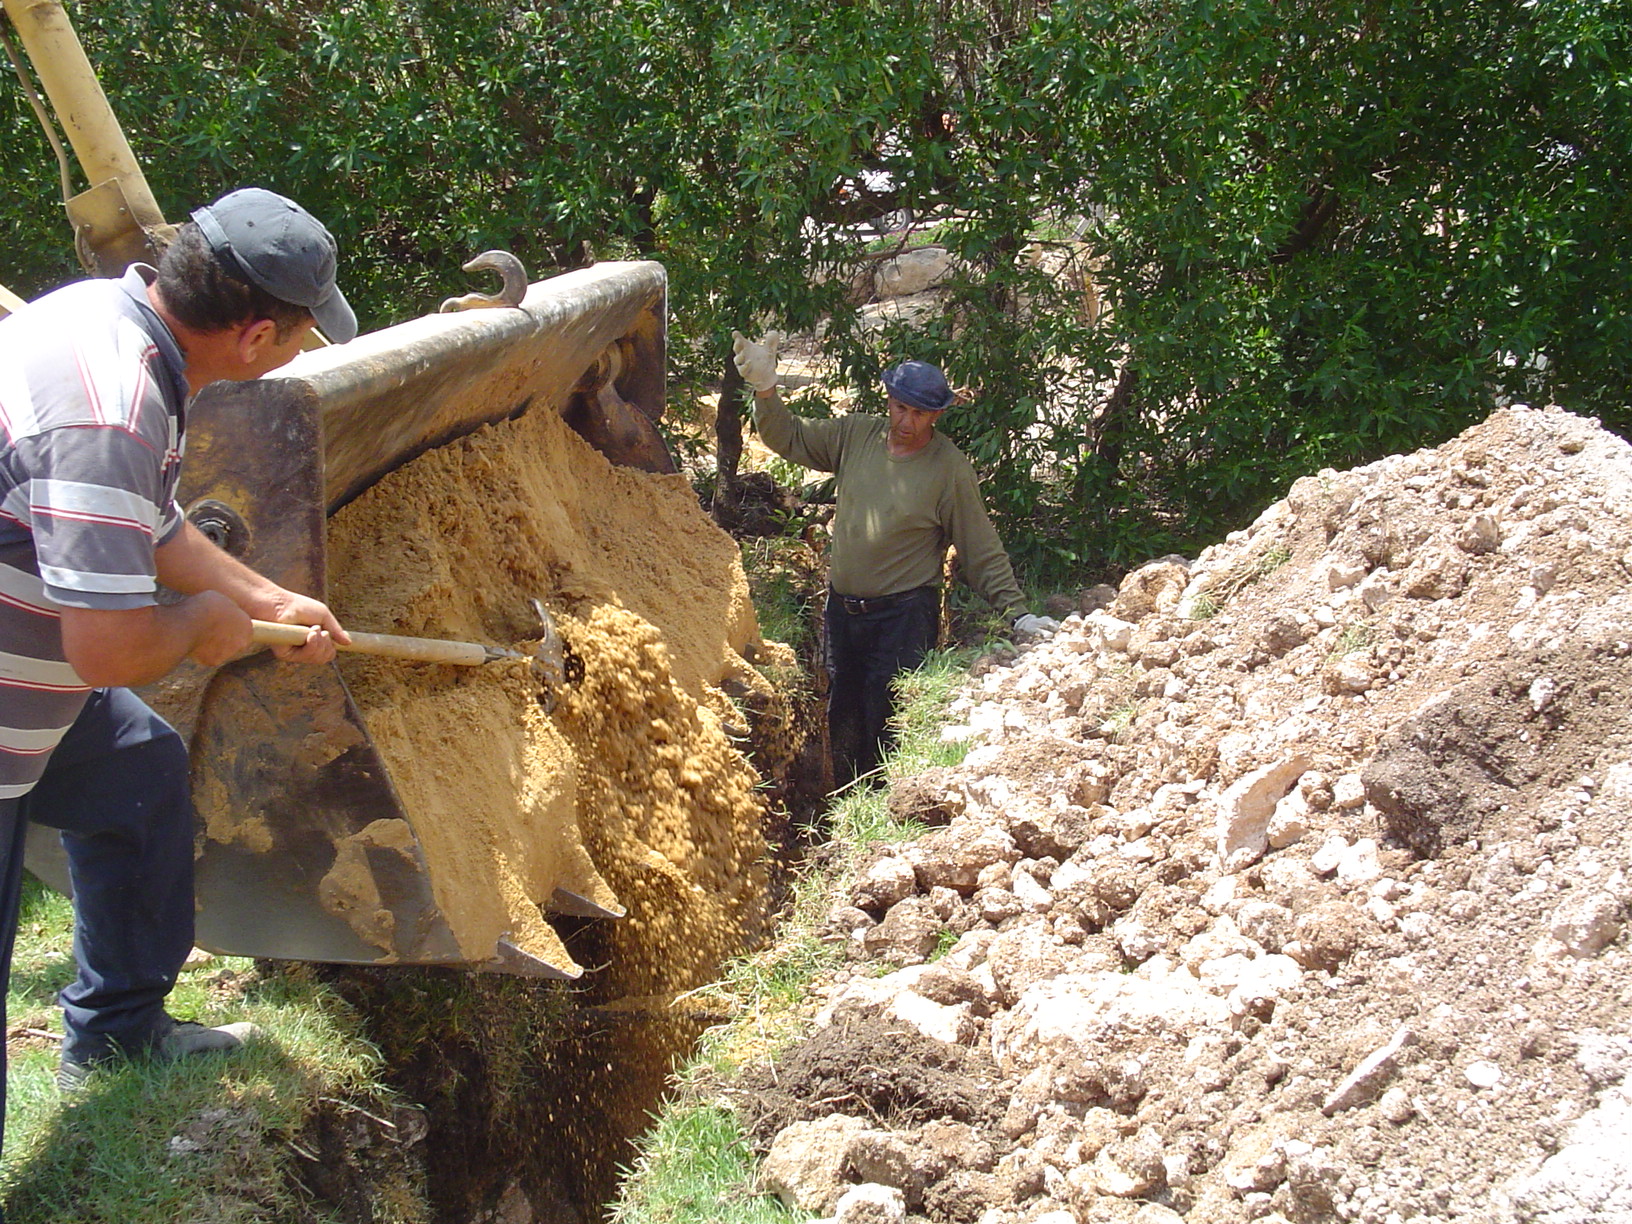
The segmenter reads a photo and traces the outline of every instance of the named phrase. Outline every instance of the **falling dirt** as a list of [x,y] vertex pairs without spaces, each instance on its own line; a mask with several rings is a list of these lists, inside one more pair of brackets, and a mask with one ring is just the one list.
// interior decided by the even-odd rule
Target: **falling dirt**
[[[536,412],[426,454],[367,491],[330,522],[331,600],[345,623],[359,629],[471,640],[531,651],[541,631],[529,601],[540,599],[556,618],[570,662],[562,691],[545,694],[524,661],[465,669],[346,656],[341,667],[423,849],[436,900],[471,960],[490,960],[501,937],[560,969],[579,969],[539,909],[552,910],[557,888],[628,915],[614,943],[664,951],[634,973],[636,994],[685,989],[758,928],[764,890],[757,777],[726,731],[739,720],[721,686],[768,687],[741,656],[758,634],[734,545],[703,518],[685,481],[615,469],[548,412]],[[388,939],[343,851],[323,891],[371,943]]]

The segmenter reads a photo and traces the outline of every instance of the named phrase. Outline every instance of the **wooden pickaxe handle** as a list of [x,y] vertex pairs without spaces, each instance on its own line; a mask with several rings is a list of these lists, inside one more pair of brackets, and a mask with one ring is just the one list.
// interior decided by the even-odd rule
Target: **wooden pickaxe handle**
[[[499,659],[527,657],[518,652],[467,642],[359,632],[350,632],[350,645],[335,644],[339,650],[415,661],[474,666]],[[253,641],[261,645],[305,645],[310,630],[304,626],[253,620]]]

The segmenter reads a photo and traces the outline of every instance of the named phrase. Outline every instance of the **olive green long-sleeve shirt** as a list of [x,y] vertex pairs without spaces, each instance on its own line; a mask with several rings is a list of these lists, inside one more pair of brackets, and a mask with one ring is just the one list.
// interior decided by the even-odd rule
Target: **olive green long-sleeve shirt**
[[878,416],[856,414],[825,420],[807,420],[793,416],[777,396],[755,396],[755,423],[767,447],[801,466],[837,473],[837,507],[832,532],[830,583],[837,593],[863,598],[883,597],[939,582],[947,545],[955,545],[965,579],[991,605],[1012,619],[1026,611],[1009,559],[988,517],[972,465],[951,441],[937,432],[921,450],[900,459],[888,455],[888,421]]

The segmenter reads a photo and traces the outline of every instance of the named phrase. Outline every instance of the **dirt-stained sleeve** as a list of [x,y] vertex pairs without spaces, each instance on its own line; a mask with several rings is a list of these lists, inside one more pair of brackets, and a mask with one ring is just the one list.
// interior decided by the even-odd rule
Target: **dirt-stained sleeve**
[[754,395],[754,423],[766,446],[778,455],[802,466],[822,471],[837,471],[842,451],[843,419],[808,420],[794,416],[782,402],[780,396],[773,391],[769,396]]
[[1027,610],[1006,552],[986,511],[973,469],[966,459],[959,455],[947,495],[946,512],[951,540],[956,549],[964,579],[993,607],[1011,620]]

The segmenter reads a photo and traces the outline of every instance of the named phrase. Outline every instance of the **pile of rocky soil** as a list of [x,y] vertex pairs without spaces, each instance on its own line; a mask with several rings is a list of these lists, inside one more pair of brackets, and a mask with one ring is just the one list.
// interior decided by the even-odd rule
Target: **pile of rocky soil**
[[896,786],[891,805],[935,827],[921,841],[877,848],[831,913],[826,934],[849,949],[846,967],[826,988],[810,1036],[734,1085],[729,1095],[764,1154],[764,1185],[813,1218],[1035,1224],[1357,1220],[1377,1224],[1448,1220],[1570,1222],[1632,1220],[1632,960],[1624,927],[1632,892],[1632,448],[1588,421],[1555,410],[1507,409],[1440,448],[1304,478],[1252,525],[1191,561],[1168,557],[1129,574],[1108,606],[1070,615],[1056,637],[982,673],[953,708],[968,759]]

